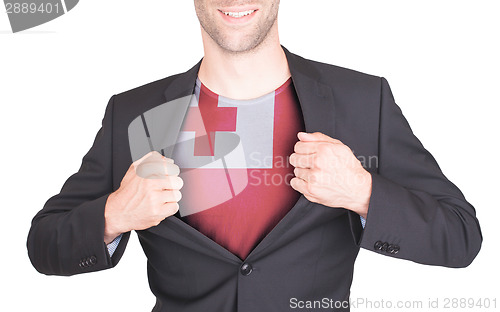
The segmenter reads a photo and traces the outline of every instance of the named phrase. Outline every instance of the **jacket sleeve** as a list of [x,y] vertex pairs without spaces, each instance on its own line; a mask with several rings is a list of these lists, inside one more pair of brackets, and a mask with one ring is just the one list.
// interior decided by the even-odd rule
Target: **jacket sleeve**
[[387,81],[381,78],[381,92],[379,136],[378,170],[372,174],[372,191],[365,228],[361,231],[359,225],[355,227],[359,232],[359,243],[361,247],[383,254],[424,264],[452,267],[466,267],[472,262],[481,248],[482,236],[474,207],[468,203],[459,189],[445,177],[432,155],[426,150],[412,132],[400,109],[396,104]]
[[113,192],[112,169],[112,152],[113,104],[114,96],[107,105],[101,128],[98,132],[91,148],[84,157],[78,172],[69,177],[58,194],[48,199],[41,211],[33,218],[27,241],[28,254],[31,261],[36,270],[47,275],[70,275],[106,269],[116,265],[123,253],[129,234],[123,236],[113,258],[110,257],[104,242],[104,208],[109,194]]

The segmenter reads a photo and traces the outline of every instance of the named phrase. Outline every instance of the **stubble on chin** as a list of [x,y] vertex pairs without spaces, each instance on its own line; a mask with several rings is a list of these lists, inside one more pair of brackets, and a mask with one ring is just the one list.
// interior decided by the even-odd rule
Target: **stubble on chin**
[[[266,39],[269,35],[273,27],[277,21],[277,7],[273,7],[270,15],[263,21],[255,25],[256,26],[243,37],[236,40],[231,39],[218,28],[215,21],[215,17],[208,14],[205,6],[200,1],[200,5],[197,7],[196,12],[202,28],[209,36],[225,53],[236,54],[250,52],[257,49]],[[275,5],[278,6],[279,2]]]

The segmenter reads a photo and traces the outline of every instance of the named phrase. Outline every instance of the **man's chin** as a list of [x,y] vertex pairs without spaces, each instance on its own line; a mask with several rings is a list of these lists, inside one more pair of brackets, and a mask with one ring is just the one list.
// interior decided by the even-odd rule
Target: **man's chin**
[[236,55],[239,54],[245,54],[256,50],[257,46],[255,47],[220,47],[227,53]]
[[263,43],[263,40],[259,40],[255,38],[247,38],[249,37],[243,38],[239,37],[237,38],[224,40],[221,42],[216,42],[221,49],[227,53],[236,54],[242,54],[254,51],[258,49]]

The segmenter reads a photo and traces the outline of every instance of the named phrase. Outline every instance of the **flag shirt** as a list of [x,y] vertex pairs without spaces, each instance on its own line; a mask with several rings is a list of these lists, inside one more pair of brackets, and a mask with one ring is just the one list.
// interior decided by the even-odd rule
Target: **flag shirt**
[[281,86],[269,94],[250,100],[235,100],[220,96],[210,90],[197,79],[194,94],[177,140],[172,157],[181,170],[180,176],[184,182],[179,208],[180,215],[185,222],[240,258],[244,260],[257,245],[291,209],[301,195],[290,187],[290,181],[293,176],[293,167],[289,163],[289,157],[297,140],[297,133],[305,129],[298,99],[291,78]]

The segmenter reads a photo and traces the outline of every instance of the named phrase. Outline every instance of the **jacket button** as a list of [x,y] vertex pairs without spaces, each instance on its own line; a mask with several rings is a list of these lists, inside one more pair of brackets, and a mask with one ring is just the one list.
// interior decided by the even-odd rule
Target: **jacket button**
[[384,245],[382,245],[380,250],[384,251],[388,251],[387,250],[389,246],[390,245],[386,242],[384,243],[382,244]]
[[381,249],[383,245],[384,244],[380,241],[377,241],[374,245],[374,249],[377,250],[381,250]]
[[397,254],[399,250],[399,246],[397,245],[390,244],[387,249],[387,252],[391,254]]
[[81,259],[83,260],[80,260],[79,266],[82,268],[84,268],[88,266],[85,260],[86,259]]
[[89,260],[89,261],[91,265],[95,265],[97,262],[97,258],[95,256],[91,256]]
[[246,263],[245,263],[241,266],[240,271],[240,273],[245,276],[247,276],[251,274],[253,270],[252,266],[250,264]]
[[394,246],[395,245],[389,244],[387,248],[387,252],[391,254],[395,253],[394,252]]
[[391,253],[396,254],[399,252],[400,248],[398,245],[394,245],[393,250],[394,251]]

